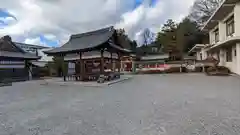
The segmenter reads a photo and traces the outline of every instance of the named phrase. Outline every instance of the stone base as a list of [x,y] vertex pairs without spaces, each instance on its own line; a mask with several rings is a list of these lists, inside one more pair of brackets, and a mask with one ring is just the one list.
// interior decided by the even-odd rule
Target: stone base
[[133,77],[131,76],[122,76],[120,77],[122,78],[118,79],[115,80],[102,83],[94,82],[86,82],[78,81],[80,82],[74,81],[67,81],[65,82],[61,79],[60,78],[56,79],[57,78],[52,79],[48,79],[44,80],[44,82],[40,85],[49,85],[53,84],[63,86],[70,86],[74,85],[87,87],[99,87],[108,86],[118,83],[126,81],[131,79]]

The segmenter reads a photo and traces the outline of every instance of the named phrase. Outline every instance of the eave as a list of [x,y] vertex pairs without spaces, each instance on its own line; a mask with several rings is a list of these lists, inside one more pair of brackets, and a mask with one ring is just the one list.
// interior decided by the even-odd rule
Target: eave
[[203,44],[196,44],[188,53],[196,52],[196,51],[200,50],[200,49],[205,47],[205,45]]
[[221,4],[209,19],[205,24],[203,28],[202,27],[202,31],[208,31],[212,29],[213,28],[218,25],[218,22],[222,20],[233,11],[236,4],[236,3],[240,2],[239,0],[224,0]]
[[207,49],[207,51],[208,51],[220,48],[221,47],[225,47],[232,44],[240,42],[240,36],[235,36],[237,37],[233,37],[229,38],[226,40],[222,42],[219,42]]

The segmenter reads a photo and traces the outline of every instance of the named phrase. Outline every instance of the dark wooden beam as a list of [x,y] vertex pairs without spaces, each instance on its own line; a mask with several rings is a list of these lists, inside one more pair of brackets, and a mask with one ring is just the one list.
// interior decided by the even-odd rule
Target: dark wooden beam
[[111,70],[114,71],[113,66],[113,59],[112,52],[110,53],[111,55]]
[[100,71],[102,75],[104,72],[104,57],[103,53],[104,55],[104,50],[101,50],[101,59],[100,57],[101,61],[101,64]]
[[118,65],[117,69],[118,67],[118,72],[120,72],[121,68],[120,64],[121,66],[121,56],[119,52],[117,53],[118,57],[118,62],[117,67]]

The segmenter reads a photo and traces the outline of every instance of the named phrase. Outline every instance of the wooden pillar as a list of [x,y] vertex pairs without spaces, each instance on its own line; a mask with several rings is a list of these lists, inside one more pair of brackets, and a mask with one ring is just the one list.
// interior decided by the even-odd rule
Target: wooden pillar
[[83,81],[84,77],[84,62],[82,58],[83,53],[81,51],[80,53],[80,80]]
[[[65,72],[66,70],[64,66],[65,66],[65,64],[64,60],[65,54],[61,54],[57,56],[63,58],[63,64],[59,66],[61,66],[62,67],[57,67],[61,69],[60,75],[58,76],[63,77],[63,80],[66,81],[66,73]],[[57,72],[58,72],[58,71],[57,70]]]
[[183,65],[182,62],[180,68],[180,73],[182,73],[182,69]]
[[123,61],[121,61],[120,64],[121,71],[124,72],[123,63]]
[[104,58],[103,53],[104,55],[104,50],[101,50],[101,64],[100,71],[102,75],[104,72]]
[[113,63],[113,59],[112,52],[111,53],[111,70],[114,71]]
[[121,59],[120,58],[120,54],[118,52],[118,72],[120,72],[121,68],[120,67]]
[[78,62],[76,61],[74,61],[75,65],[75,76],[76,74],[75,78],[76,82],[78,80],[77,73],[78,75],[77,71],[77,68],[80,68],[78,66]]
[[132,72],[135,73],[136,71],[136,64],[134,60],[132,60]]

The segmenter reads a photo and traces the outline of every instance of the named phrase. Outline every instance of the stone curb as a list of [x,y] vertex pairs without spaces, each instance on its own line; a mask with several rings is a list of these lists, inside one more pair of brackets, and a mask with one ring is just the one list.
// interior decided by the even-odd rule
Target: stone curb
[[107,85],[109,85],[109,86],[117,83],[124,82],[128,80],[132,79],[132,77],[129,77],[119,80],[108,83]]
[[111,86],[111,85],[126,81],[132,79],[132,77],[129,77],[125,78],[117,80],[114,81],[101,84],[92,85],[80,84],[78,85],[82,85],[84,87],[100,87]]

